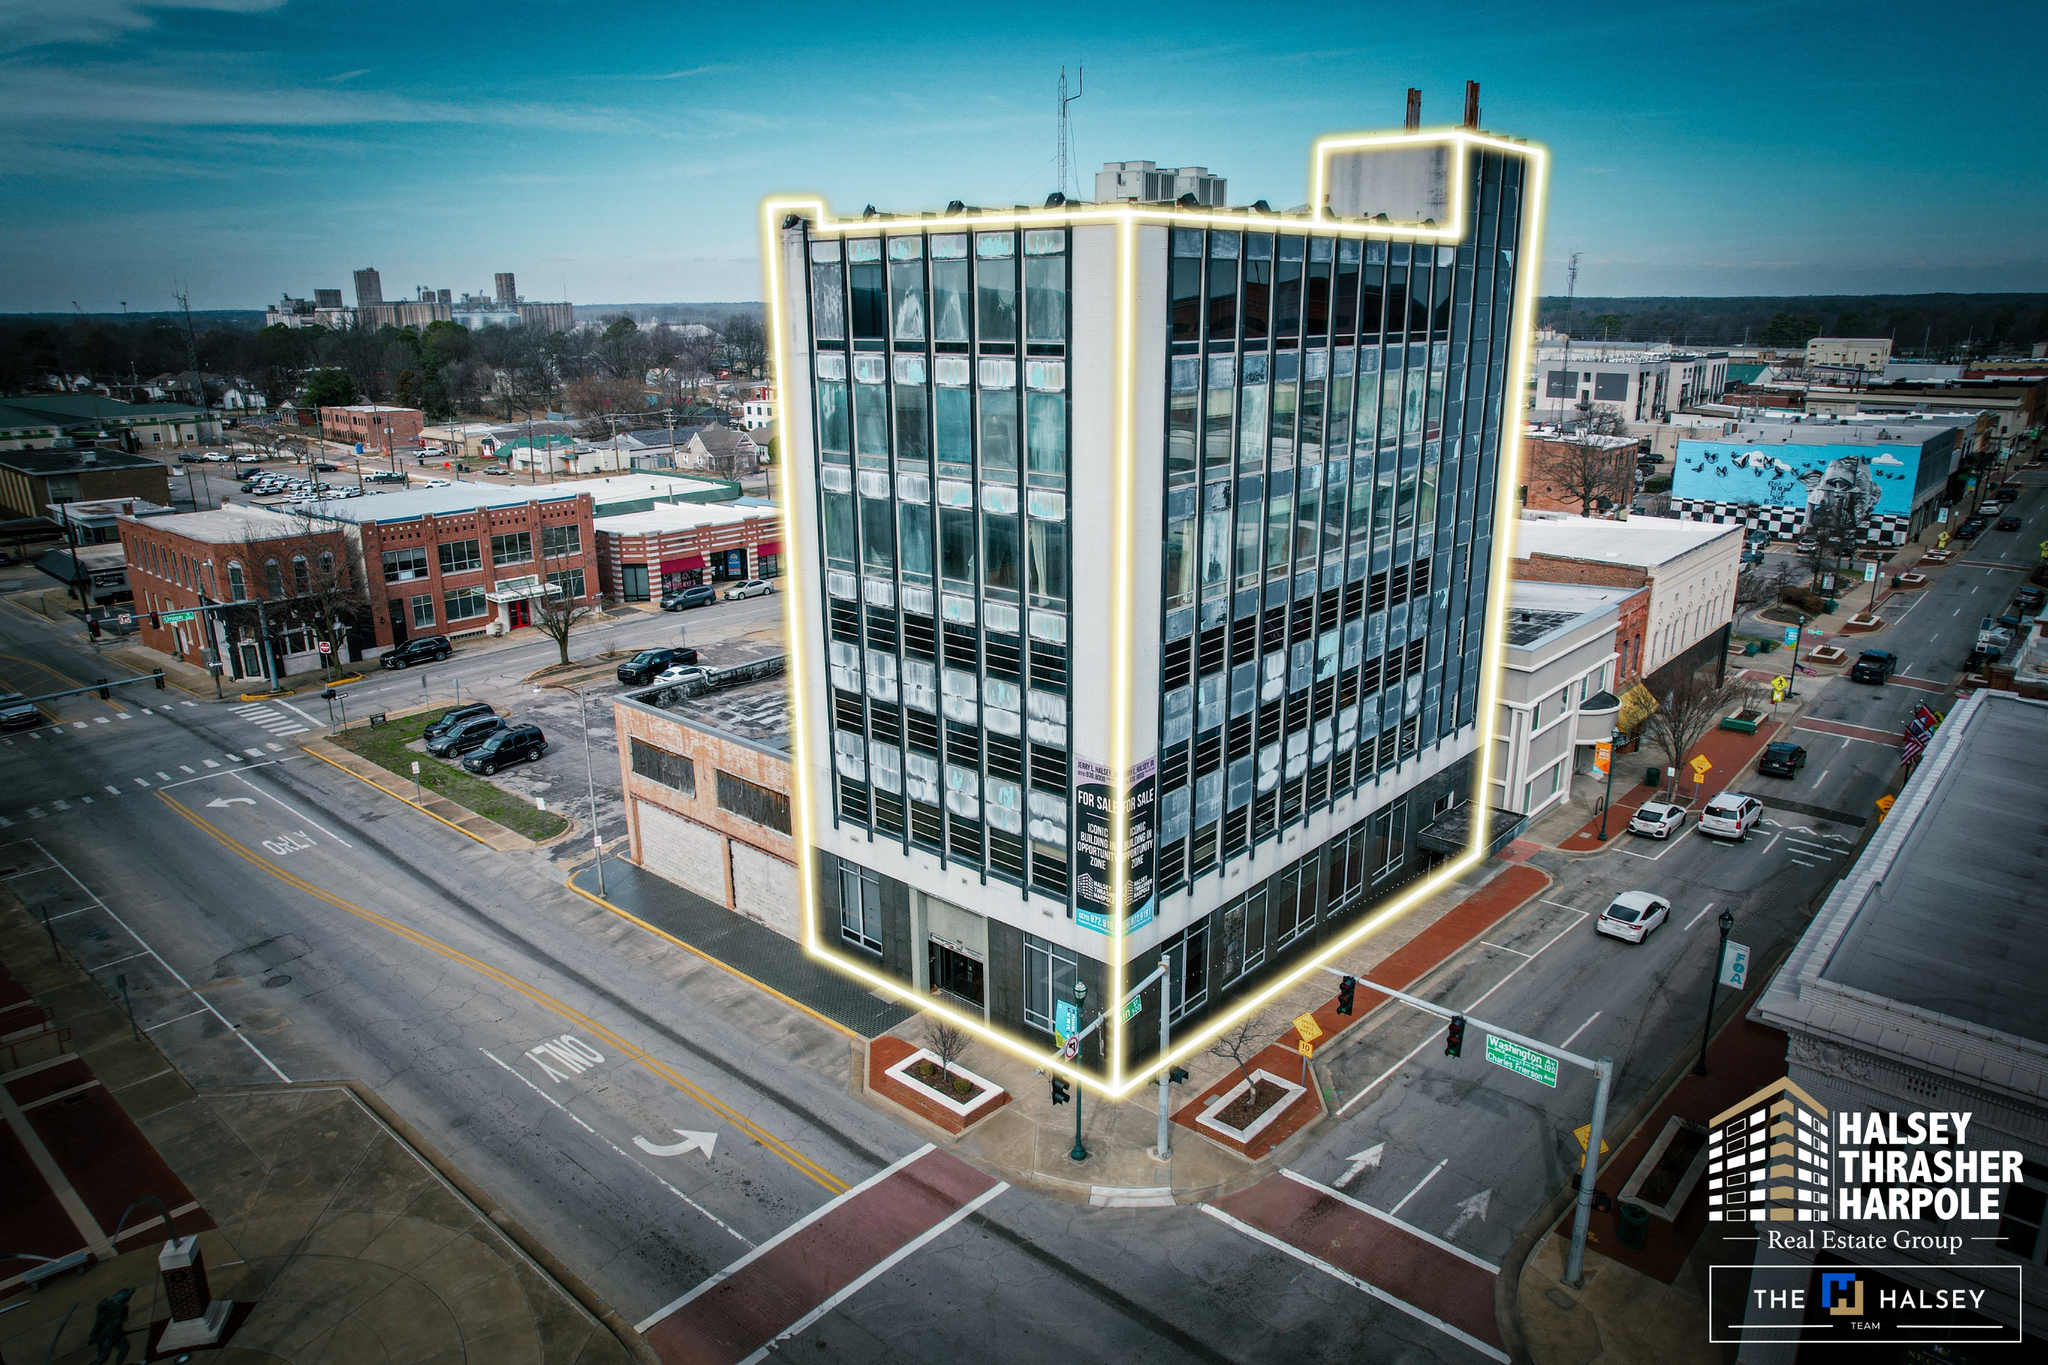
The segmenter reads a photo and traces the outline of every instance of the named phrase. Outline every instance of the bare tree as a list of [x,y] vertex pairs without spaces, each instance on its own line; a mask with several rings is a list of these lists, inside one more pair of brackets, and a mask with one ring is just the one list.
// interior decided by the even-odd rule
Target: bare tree
[[566,572],[563,567],[568,556],[553,555],[542,558],[543,582],[551,589],[532,600],[532,620],[536,628],[557,644],[562,666],[570,663],[569,642],[573,630],[595,613],[595,598],[587,589],[582,595],[572,596],[561,580]]
[[1743,567],[1737,578],[1733,600],[1734,618],[1739,623],[1744,616],[1778,602],[1782,594],[1797,578],[1797,571],[1790,565],[1780,565],[1773,569],[1759,563]]
[[1671,769],[1677,768],[1688,759],[1695,745],[1726,715],[1759,699],[1760,688],[1735,674],[1721,681],[1705,670],[1685,674],[1658,699],[1658,709],[1642,724],[1641,737],[1661,751]]
[[922,1045],[939,1060],[941,1084],[950,1083],[950,1067],[961,1059],[971,1042],[971,1037],[966,1031],[939,1016],[927,1015],[924,1021],[922,1032]]
[[1610,410],[1596,409],[1573,429],[1562,434],[1543,437],[1531,446],[1528,474],[1541,482],[1558,498],[1579,503],[1581,516],[1591,516],[1596,505],[1603,501],[1625,505],[1635,493],[1635,460],[1637,445],[1622,435],[1623,420]]
[[[276,509],[296,525],[279,535],[252,530],[230,552],[230,561],[240,569],[241,583],[238,595],[234,575],[223,565],[217,585],[226,601],[263,600],[261,619],[273,636],[292,631],[307,631],[315,641],[328,644],[322,667],[335,670],[349,634],[368,620],[371,604],[367,588],[354,569],[345,542],[334,527],[304,508]],[[255,627],[257,612],[228,613],[243,627]]]
[[719,331],[727,364],[752,373],[766,363],[766,342],[764,330],[759,316],[749,313],[740,313],[729,316],[720,326]]
[[1256,1085],[1248,1063],[1270,1043],[1274,1029],[1269,1014],[1264,1011],[1257,1011],[1239,1021],[1217,1037],[1208,1050],[1209,1055],[1234,1062],[1251,1092],[1256,1093]]
[[1860,541],[1860,528],[1849,509],[1837,503],[1825,502],[1810,508],[1804,534],[1814,547],[1803,556],[1816,584],[1826,572],[1839,572],[1842,561],[1853,556]]

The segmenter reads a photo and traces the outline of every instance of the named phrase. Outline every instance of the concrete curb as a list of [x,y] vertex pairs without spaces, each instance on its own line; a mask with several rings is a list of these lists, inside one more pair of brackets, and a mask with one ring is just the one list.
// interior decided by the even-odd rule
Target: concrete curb
[[660,1365],[659,1356],[622,1316],[571,1269],[526,1232],[523,1226],[364,1083],[348,1079],[211,1088],[198,1093],[205,1098],[246,1094],[292,1094],[344,1089],[397,1139],[431,1168],[480,1218],[497,1228],[520,1254],[619,1341],[640,1365]]
[[523,852],[542,846],[445,797],[423,795],[421,800],[406,798],[377,778],[389,775],[387,770],[325,739],[317,737],[300,743],[302,751],[490,848],[500,852]]

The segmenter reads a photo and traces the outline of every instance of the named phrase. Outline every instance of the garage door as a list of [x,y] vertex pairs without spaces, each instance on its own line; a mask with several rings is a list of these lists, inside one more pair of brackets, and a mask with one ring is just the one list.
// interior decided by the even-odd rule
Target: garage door
[[735,908],[791,939],[798,938],[797,883],[793,865],[740,842],[730,844]]
[[648,870],[720,905],[728,905],[724,863],[724,837],[719,833],[678,816],[650,802],[636,801],[640,824],[642,864]]

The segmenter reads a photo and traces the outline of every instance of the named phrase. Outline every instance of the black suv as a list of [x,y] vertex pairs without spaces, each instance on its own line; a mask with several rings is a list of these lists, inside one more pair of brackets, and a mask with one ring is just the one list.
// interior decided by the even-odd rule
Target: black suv
[[483,743],[461,761],[465,769],[486,776],[492,775],[501,768],[519,761],[538,759],[548,748],[544,734],[537,725],[519,723],[490,733]]
[[489,704],[480,702],[453,707],[424,729],[422,738],[429,742],[437,739],[462,722],[473,718],[496,714]]
[[505,722],[494,714],[474,716],[457,724],[425,744],[426,752],[437,757],[454,757],[476,748],[493,734],[505,728]]
[[632,685],[642,685],[651,681],[667,668],[681,664],[695,664],[698,660],[698,653],[694,648],[674,647],[645,649],[617,668],[618,681]]
[[713,604],[717,599],[716,589],[708,585],[694,585],[662,598],[660,605],[663,611],[676,611]]
[[417,663],[445,661],[452,652],[452,644],[445,635],[433,635],[414,638],[392,648],[381,657],[381,666],[386,669],[403,669]]
[[1851,681],[1873,683],[1881,685],[1898,669],[1898,657],[1889,651],[1870,650],[1862,652],[1850,672]]
[[1758,771],[1763,774],[1790,778],[1795,776],[1798,769],[1806,765],[1807,754],[1802,746],[1781,742],[1773,742],[1768,745],[1759,760]]

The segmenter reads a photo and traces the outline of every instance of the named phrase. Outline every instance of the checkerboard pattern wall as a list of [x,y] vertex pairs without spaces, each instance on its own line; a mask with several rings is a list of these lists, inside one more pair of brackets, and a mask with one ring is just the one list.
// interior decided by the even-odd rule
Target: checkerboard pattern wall
[[[1704,499],[1673,498],[1672,512],[1680,519],[1723,524],[1742,524],[1752,529],[1762,529],[1777,539],[1794,539],[1804,528],[1807,508],[1800,506],[1776,506],[1722,502]],[[1867,518],[1862,529],[1862,540],[1869,545],[1900,546],[1906,543],[1910,526],[1910,517],[1885,514],[1873,514]]]

